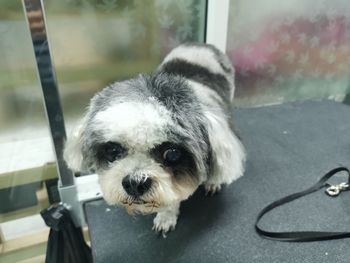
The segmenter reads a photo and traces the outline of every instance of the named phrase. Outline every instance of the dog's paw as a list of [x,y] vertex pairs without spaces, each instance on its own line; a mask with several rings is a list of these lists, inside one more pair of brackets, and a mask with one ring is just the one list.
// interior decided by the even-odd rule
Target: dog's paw
[[177,215],[172,213],[166,212],[159,212],[154,219],[153,223],[153,227],[152,230],[153,230],[164,237],[162,238],[166,238],[166,234],[170,231],[173,231],[175,228],[177,221]]
[[212,196],[217,193],[220,192],[221,188],[221,185],[219,184],[209,184],[209,183],[204,185],[205,193],[206,196]]

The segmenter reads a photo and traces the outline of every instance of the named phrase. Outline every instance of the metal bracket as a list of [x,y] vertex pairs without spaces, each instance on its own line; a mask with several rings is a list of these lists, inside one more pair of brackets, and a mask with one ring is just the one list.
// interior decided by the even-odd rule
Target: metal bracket
[[91,175],[88,175],[75,178],[75,184],[69,186],[65,186],[59,185],[58,189],[60,194],[62,204],[71,211],[72,218],[75,225],[83,227],[86,223],[83,208],[84,202],[94,200],[102,197],[102,192],[98,183],[98,177],[95,173]]

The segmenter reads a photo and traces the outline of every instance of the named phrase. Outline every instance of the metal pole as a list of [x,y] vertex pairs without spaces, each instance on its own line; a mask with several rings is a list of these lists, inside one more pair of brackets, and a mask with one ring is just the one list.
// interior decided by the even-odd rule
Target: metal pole
[[34,49],[37,66],[38,74],[41,83],[45,108],[54,147],[57,165],[57,170],[61,186],[62,187],[69,186],[74,184],[74,176],[71,170],[70,171],[63,159],[63,148],[66,137],[64,121],[57,84],[48,41],[47,36],[43,3],[41,0],[23,0],[24,11],[28,24]]

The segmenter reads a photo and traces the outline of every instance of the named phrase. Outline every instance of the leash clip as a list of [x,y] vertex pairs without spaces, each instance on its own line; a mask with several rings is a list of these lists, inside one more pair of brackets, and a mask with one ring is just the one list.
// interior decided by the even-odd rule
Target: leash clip
[[342,182],[342,183],[335,185],[330,185],[326,190],[326,192],[329,196],[334,197],[338,196],[342,191],[350,190],[349,189],[350,187],[348,183]]

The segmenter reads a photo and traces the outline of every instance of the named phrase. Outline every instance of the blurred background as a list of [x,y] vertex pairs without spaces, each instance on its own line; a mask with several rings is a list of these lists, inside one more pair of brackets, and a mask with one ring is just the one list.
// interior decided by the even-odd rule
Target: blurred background
[[[227,38],[227,53],[236,69],[236,107],[253,107],[307,99],[330,99],[350,103],[350,2],[346,0],[284,0],[230,0]],[[153,71],[168,51],[184,41],[205,41],[207,0],[198,0],[44,0],[48,35],[51,47],[67,129],[71,130],[78,118],[83,114],[93,94],[112,82],[132,77],[136,74]],[[26,262],[42,262],[47,236],[47,230],[38,213],[43,208],[58,200],[55,186],[57,178],[49,133],[42,101],[41,87],[36,72],[36,65],[31,40],[20,0],[0,0],[0,201],[0,262],[16,262],[22,260]]]
[[227,52],[237,71],[236,78],[237,91],[236,96],[236,104],[242,107],[280,103],[288,101],[311,99],[333,99],[339,101],[345,100],[349,103],[347,95],[350,91],[350,2],[346,0],[336,0],[332,1],[322,0],[289,0],[285,1],[271,0],[266,1],[260,0],[231,0],[230,4]]

